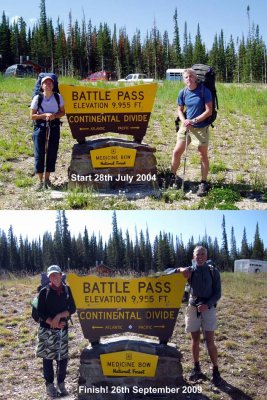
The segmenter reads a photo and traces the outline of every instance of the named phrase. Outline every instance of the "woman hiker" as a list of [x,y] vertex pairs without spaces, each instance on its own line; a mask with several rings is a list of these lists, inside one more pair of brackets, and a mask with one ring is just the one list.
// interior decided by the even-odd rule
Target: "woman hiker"
[[[64,383],[66,375],[68,359],[68,321],[71,315],[77,310],[69,287],[63,284],[62,279],[62,272],[59,266],[55,265],[51,265],[47,271],[47,275],[50,281],[49,286],[42,289],[39,294],[38,301],[38,313],[40,317],[40,324],[38,332],[38,343],[36,353],[37,357],[43,358],[43,374],[45,381],[47,395],[51,398],[57,397],[57,395],[64,396],[68,394]],[[56,366],[57,388],[54,384],[54,374],[53,361],[56,360]]]
[[37,190],[47,189],[51,187],[50,177],[50,173],[55,171],[60,135],[60,118],[65,115],[64,105],[64,101],[61,95],[53,92],[54,82],[50,76],[45,76],[41,82],[41,89],[43,93],[37,95],[33,97],[31,105],[31,117],[34,122],[34,128],[33,135],[35,166],[35,173],[39,176],[39,181],[36,187]]

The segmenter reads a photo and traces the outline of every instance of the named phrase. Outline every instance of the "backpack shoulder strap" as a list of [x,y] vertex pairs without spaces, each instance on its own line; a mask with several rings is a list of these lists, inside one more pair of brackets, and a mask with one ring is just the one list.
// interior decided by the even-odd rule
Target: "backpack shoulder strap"
[[204,97],[205,95],[205,84],[203,83],[201,83],[201,96],[203,99],[205,103]]
[[54,91],[54,96],[56,100],[58,107],[58,111],[60,111],[60,100],[59,93],[55,92]]
[[209,264],[209,268],[212,279],[214,280],[214,275],[215,267],[211,264]]
[[43,111],[42,102],[44,97],[43,93],[40,92],[38,95],[38,97],[37,110],[40,109]]
[[50,290],[50,287],[49,286],[45,286],[46,290],[46,295],[45,300],[47,300]]
[[67,300],[69,300],[70,294],[69,293],[69,289],[67,285],[65,284],[64,283],[64,287],[66,295]]
[[184,87],[183,92],[183,101],[185,105],[186,91],[187,93],[187,87]]

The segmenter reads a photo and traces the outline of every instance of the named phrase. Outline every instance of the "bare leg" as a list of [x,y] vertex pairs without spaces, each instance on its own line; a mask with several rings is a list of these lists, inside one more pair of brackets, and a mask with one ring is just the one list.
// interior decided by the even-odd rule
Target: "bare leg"
[[191,332],[191,347],[193,359],[194,363],[199,362],[199,355],[200,337],[200,331],[196,331],[198,332]]
[[41,183],[43,180],[43,173],[37,173],[38,176]]
[[211,361],[214,367],[216,367],[218,364],[218,357],[217,348],[214,341],[214,332],[212,331],[205,331],[205,334],[208,351]]
[[180,160],[183,153],[185,151],[186,143],[184,140],[180,140],[178,139],[172,154],[171,168],[171,172],[175,175],[180,165]]
[[208,147],[206,146],[199,146],[198,149],[200,155],[201,163],[201,176],[203,181],[206,181],[207,179],[208,174],[209,170],[209,166],[208,151]]

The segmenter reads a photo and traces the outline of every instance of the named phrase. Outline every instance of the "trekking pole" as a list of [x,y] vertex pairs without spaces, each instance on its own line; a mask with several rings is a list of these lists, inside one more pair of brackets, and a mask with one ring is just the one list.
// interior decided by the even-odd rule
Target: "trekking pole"
[[48,150],[49,146],[50,132],[51,129],[50,125],[50,121],[46,121],[46,128],[45,145],[45,155],[44,166],[45,172],[47,172],[46,170],[46,166]]
[[188,142],[189,132],[187,128],[186,131],[186,142],[185,140],[186,145],[185,149],[184,164],[183,175],[182,180],[182,184],[181,188],[182,192],[184,192],[184,188],[185,174],[186,167],[187,153]]
[[61,327],[60,331],[60,335],[59,350],[58,361],[62,360],[61,359],[61,354],[62,342],[62,338],[63,330]]

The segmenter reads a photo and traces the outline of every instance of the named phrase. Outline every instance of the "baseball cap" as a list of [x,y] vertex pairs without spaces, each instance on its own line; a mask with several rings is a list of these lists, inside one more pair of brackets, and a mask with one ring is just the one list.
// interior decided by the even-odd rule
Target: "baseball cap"
[[61,268],[59,266],[55,265],[52,265],[48,267],[47,271],[47,275],[48,277],[53,273],[62,273]]
[[42,78],[41,83],[41,85],[47,80],[49,79],[50,80],[54,83],[54,81],[52,77],[50,76],[44,76],[46,77]]

